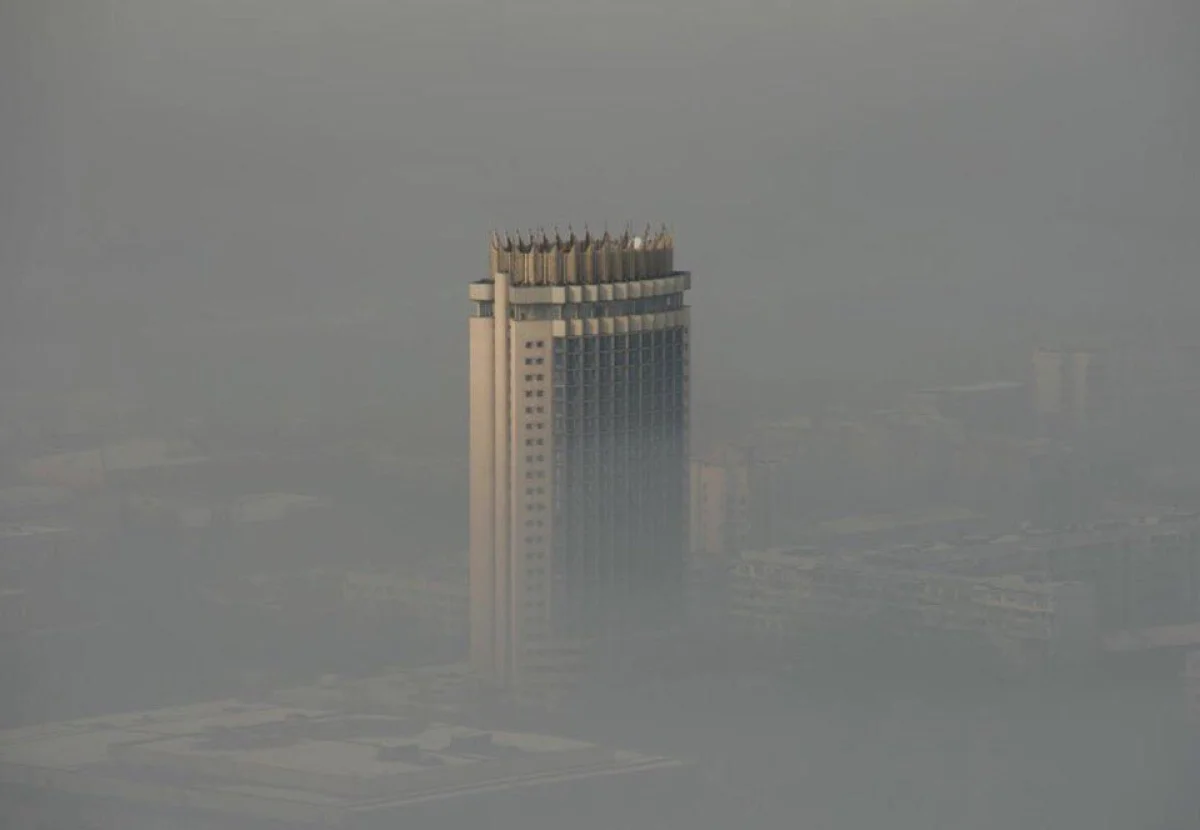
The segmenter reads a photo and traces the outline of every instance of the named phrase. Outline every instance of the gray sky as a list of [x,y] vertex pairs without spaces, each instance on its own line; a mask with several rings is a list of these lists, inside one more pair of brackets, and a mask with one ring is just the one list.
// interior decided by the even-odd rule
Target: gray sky
[[[0,10],[3,215],[0,261],[6,293],[6,342],[22,343],[23,376],[55,374],[34,341],[87,341],[78,365],[116,365],[145,379],[184,371],[145,343],[214,332],[213,319],[253,319],[262,332],[235,357],[194,339],[177,348],[221,378],[231,361],[270,377],[304,377],[313,362],[283,336],[297,314],[319,317],[327,339],[353,340],[344,355],[319,338],[307,338],[351,398],[404,384],[457,413],[465,408],[465,283],[483,274],[488,229],[559,222],[669,221],[677,231],[680,261],[695,272],[695,355],[701,395],[755,366],[764,379],[1007,374],[1030,341],[1061,329],[1190,318],[1195,309],[1200,181],[1196,107],[1200,82],[1190,37],[1200,19],[1184,0],[1133,3],[1116,0],[815,0],[803,3],[654,0],[591,3],[536,0],[6,0]],[[405,415],[420,425],[434,409],[410,402]]]

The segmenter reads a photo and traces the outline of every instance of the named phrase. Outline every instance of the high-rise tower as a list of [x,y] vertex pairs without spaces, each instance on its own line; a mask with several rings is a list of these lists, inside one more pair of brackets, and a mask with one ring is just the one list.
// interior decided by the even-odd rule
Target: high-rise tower
[[688,367],[689,310],[684,301],[691,275],[673,268],[673,238],[665,229],[641,235],[493,236],[490,253],[491,277],[470,285],[471,659],[476,669],[509,686],[546,667],[556,650],[667,625],[681,611],[687,527]]

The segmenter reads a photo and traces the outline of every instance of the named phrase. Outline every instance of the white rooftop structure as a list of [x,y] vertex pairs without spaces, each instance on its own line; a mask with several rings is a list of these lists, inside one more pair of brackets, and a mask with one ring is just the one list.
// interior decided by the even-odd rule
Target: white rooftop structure
[[585,779],[684,766],[680,761],[613,750],[580,741],[521,732],[487,731],[422,718],[354,714],[227,700],[157,710],[27,727],[0,733],[0,784],[34,789],[56,798],[69,795],[110,799],[135,807],[188,810],[243,818],[337,826],[362,826],[418,804]]

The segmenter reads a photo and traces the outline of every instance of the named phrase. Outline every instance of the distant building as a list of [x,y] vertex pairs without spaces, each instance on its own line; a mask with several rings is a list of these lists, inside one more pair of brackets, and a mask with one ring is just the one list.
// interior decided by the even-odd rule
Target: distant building
[[691,545],[692,552],[704,555],[726,555],[750,547],[764,546],[773,539],[774,527],[772,522],[774,502],[778,494],[773,486],[773,465],[757,458],[754,449],[747,447],[725,447],[710,455],[692,460],[690,473]]
[[1051,436],[1076,434],[1089,426],[1104,412],[1107,396],[1107,363],[1103,353],[1095,350],[1039,348],[1034,352],[1032,360],[1032,402],[1034,411],[1043,433]]
[[911,402],[918,409],[945,419],[956,421],[971,431],[996,433],[1004,435],[1024,435],[1029,432],[1029,392],[1026,383],[1014,381],[995,381],[968,385],[923,389],[911,396]]
[[[757,640],[765,638],[783,644],[871,624],[895,634],[937,633],[973,638],[981,648],[999,645],[1041,659],[1077,659],[1092,655],[1096,642],[1095,589],[1085,584],[1035,581],[1020,575],[970,576],[885,565],[862,557],[821,555],[808,548],[743,552],[726,567],[724,592],[710,591],[710,596],[722,598],[728,630]],[[720,616],[709,612],[708,623]]]
[[986,524],[986,517],[971,509],[953,506],[942,506],[923,510],[861,516],[850,516],[818,523],[814,529],[813,540],[828,549],[839,550],[863,550],[884,546],[924,543],[981,532]]
[[470,412],[471,656],[476,668],[506,688],[540,681],[576,659],[589,642],[670,624],[682,610],[687,521],[689,310],[684,301],[691,275],[675,268],[673,236],[665,230],[643,235],[495,237],[490,248],[490,276],[470,285]]
[[1047,582],[1077,582],[1095,587],[1097,626],[1106,649],[1117,651],[1180,647],[1200,643],[1200,519],[1194,514],[1169,514],[1128,521],[1104,521],[1066,531],[1029,530],[984,540],[966,540],[921,548],[900,548],[877,555],[890,563],[972,577],[1014,575]]
[[156,439],[149,439],[114,444],[87,450],[55,454],[38,458],[28,463],[26,471],[33,479],[44,484],[70,488],[100,487],[116,476],[125,476],[205,463],[210,459],[198,453],[188,444]]

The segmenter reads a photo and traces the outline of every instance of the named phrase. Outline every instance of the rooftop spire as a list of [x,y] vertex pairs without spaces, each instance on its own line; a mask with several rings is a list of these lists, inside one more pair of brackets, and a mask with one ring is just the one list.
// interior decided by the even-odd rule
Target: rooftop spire
[[[643,236],[633,236],[632,224],[626,223],[624,231],[614,237],[606,223],[602,236],[593,236],[586,224],[581,238],[569,224],[566,236],[554,225],[552,235],[544,225],[525,231],[508,232],[493,230],[490,235],[493,270],[509,273],[514,285],[534,285],[632,281],[673,274],[673,238],[664,223],[657,232],[648,224]],[[603,253],[603,257],[593,258],[593,254]]]

